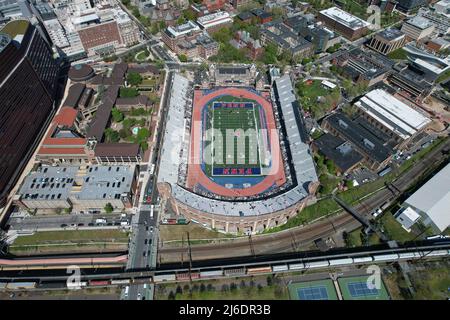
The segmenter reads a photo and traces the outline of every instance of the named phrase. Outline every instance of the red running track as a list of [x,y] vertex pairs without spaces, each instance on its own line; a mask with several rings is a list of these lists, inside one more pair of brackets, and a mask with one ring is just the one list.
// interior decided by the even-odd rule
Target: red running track
[[[197,184],[201,185],[211,192],[220,195],[230,197],[247,196],[251,196],[259,194],[265,191],[273,185],[282,186],[286,181],[286,179],[280,151],[279,139],[271,104],[265,98],[245,89],[231,87],[217,90],[204,96],[202,90],[195,90],[194,95],[190,150],[190,162],[188,166],[187,187],[191,189]],[[229,95],[237,97],[241,97],[254,100],[261,105],[265,112],[269,137],[271,144],[272,165],[270,173],[260,182],[250,187],[242,189],[229,189],[212,181],[206,176],[201,167],[203,161],[201,153],[201,148],[203,139],[202,116],[202,111],[208,102],[215,98],[223,95]]]

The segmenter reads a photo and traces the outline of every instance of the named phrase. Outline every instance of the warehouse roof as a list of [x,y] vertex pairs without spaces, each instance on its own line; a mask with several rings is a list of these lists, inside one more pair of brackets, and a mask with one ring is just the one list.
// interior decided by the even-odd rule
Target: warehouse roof
[[331,159],[342,172],[345,172],[356,165],[363,159],[362,155],[355,150],[349,142],[345,141],[340,138],[328,133],[324,134],[314,141],[313,143],[326,158]]
[[414,134],[428,124],[431,120],[385,91],[381,89],[375,89],[368,93],[358,101],[355,105],[362,109],[372,117],[397,134],[404,139],[406,139]]
[[384,145],[380,140],[364,127],[348,118],[345,114],[338,112],[329,116],[325,119],[343,138],[351,142],[355,146],[356,146],[359,152],[363,152],[364,155],[380,163],[390,157],[392,150]]
[[448,164],[407,199],[405,203],[427,214],[427,215],[440,230],[443,231],[450,225],[450,215],[449,211],[450,197],[450,164]]

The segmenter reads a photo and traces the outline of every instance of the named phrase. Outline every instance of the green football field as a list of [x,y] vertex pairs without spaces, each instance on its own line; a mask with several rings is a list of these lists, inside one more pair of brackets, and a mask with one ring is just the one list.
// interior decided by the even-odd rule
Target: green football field
[[[207,137],[207,141],[212,141],[206,144],[211,150],[211,165],[207,167],[207,171],[213,175],[213,168],[261,168],[262,159],[264,159],[265,150],[261,150],[263,143],[261,135],[259,131],[261,127],[259,111],[261,107],[256,101],[228,96],[219,98],[221,100],[214,101],[208,106],[207,123],[207,128],[215,129],[208,132],[212,135]],[[229,107],[221,106],[221,103],[227,103],[227,102],[250,103],[252,107]]]
[[338,281],[341,293],[344,300],[389,300],[389,295],[382,280],[380,282],[380,289],[372,289],[368,287],[367,282],[368,276],[359,276],[357,277],[352,277],[338,278]]

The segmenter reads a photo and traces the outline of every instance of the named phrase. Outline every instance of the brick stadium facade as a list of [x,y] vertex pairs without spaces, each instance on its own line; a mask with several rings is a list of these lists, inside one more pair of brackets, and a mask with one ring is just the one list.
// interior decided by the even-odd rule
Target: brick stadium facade
[[[205,227],[223,232],[237,234],[254,234],[285,223],[315,199],[314,195],[318,186],[318,180],[308,146],[304,138],[301,126],[294,127],[293,123],[300,123],[299,115],[294,112],[296,101],[288,75],[278,79],[272,96],[274,105],[270,103],[271,97],[267,92],[257,93],[254,88],[235,86],[222,87],[195,91],[193,100],[189,81],[179,75],[175,75],[169,106],[168,115],[173,121],[168,122],[165,130],[157,185],[159,193],[166,201],[177,215],[182,215],[186,218]],[[269,138],[272,161],[270,172],[266,172],[261,179],[245,186],[245,180],[214,181],[207,177],[202,167],[203,160],[202,151],[203,124],[202,109],[222,96],[232,96],[250,99],[261,105],[265,112],[268,131],[274,126],[289,127],[284,135]],[[191,115],[190,125],[183,127],[186,112]],[[271,107],[279,109],[280,115],[273,113]],[[179,138],[181,133],[184,137],[182,142]],[[247,89],[249,94],[243,94]],[[275,159],[279,154],[281,159]]]
[[278,226],[283,224],[293,217],[295,217],[313,198],[312,196],[308,197],[288,208],[279,211],[275,211],[271,213],[262,215],[247,216],[243,218],[239,216],[231,216],[215,214],[203,211],[197,210],[179,201],[172,196],[170,184],[158,185],[158,190],[162,197],[167,198],[177,214],[181,214],[189,220],[193,220],[216,230],[228,233],[241,233],[250,230],[256,232],[260,232],[266,229]]

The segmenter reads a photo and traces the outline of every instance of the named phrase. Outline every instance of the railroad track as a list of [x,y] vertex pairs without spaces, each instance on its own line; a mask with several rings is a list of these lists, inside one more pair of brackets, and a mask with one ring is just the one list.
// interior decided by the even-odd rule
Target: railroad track
[[[315,240],[319,238],[325,238],[335,234],[337,230],[342,230],[351,231],[362,225],[349,214],[343,213],[336,216],[326,218],[313,224],[303,227],[297,227],[277,233],[253,236],[252,243],[254,254],[266,254],[289,251],[296,251],[300,249],[305,249]],[[385,187],[370,197],[365,199],[354,206],[356,210],[368,214],[375,209],[387,201],[391,201],[395,199],[414,184],[415,180],[441,160],[442,151],[450,147],[450,140],[448,140],[431,151],[419,162],[391,183],[391,187],[395,190],[402,191],[395,195],[392,191]],[[225,243],[201,245],[191,245],[192,260],[202,260],[227,257],[234,257],[252,255],[252,251],[247,238]],[[179,261],[188,261],[188,247],[167,248],[161,246],[158,250],[158,261],[161,263]]]

